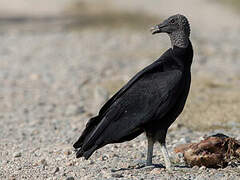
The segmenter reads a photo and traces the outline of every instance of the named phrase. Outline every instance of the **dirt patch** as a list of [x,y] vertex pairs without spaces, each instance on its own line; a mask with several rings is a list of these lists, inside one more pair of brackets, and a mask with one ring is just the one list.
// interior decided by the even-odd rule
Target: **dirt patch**
[[239,90],[234,82],[224,83],[210,78],[194,77],[192,81],[191,91],[190,92],[185,109],[183,113],[177,121],[184,124],[186,126],[192,128],[196,130],[204,130],[202,131],[217,129],[221,128],[225,129],[232,128],[232,126],[240,127],[240,112],[237,110],[240,106],[240,101]]

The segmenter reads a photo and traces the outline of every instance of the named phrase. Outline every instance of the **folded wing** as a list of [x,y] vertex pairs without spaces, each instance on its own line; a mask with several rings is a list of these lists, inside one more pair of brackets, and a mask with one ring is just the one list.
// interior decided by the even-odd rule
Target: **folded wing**
[[143,132],[143,126],[154,121],[156,116],[160,117],[167,113],[175,102],[177,98],[179,84],[181,83],[182,72],[178,70],[162,71],[162,62],[155,62],[139,73],[111,98],[102,108],[99,113],[99,115],[89,120],[85,129],[79,139],[74,145],[75,148],[80,148],[76,156],[79,157],[84,156],[87,160],[95,150],[107,144],[111,143],[120,142],[132,139]]

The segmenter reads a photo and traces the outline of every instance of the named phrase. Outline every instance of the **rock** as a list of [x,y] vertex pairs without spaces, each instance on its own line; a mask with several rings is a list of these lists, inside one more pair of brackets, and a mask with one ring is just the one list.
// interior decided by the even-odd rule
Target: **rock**
[[101,155],[101,160],[104,161],[106,161],[108,158],[108,156],[104,155],[102,157]]
[[143,170],[152,170],[156,167],[153,165],[149,166],[142,167]]
[[161,174],[163,170],[164,169],[159,168],[155,168],[149,173],[152,174]]
[[56,173],[60,171],[60,168],[58,167],[56,167],[53,173],[55,174]]
[[182,137],[179,141],[181,143],[187,143],[187,141],[186,137]]
[[122,173],[112,173],[111,176],[115,178],[120,178],[124,177]]
[[22,155],[22,153],[20,152],[16,152],[12,155],[16,158],[23,156]]
[[66,180],[74,180],[74,177],[67,177]]
[[198,169],[201,170],[206,170],[206,166],[202,166]]
[[66,155],[71,155],[72,153],[72,151],[68,149],[69,150],[65,150],[64,153]]
[[198,170],[199,168],[199,167],[195,165],[195,166],[192,167],[193,170]]
[[36,162],[34,163],[33,164],[34,167],[39,166],[39,163]]
[[46,159],[42,159],[40,162],[43,166],[47,166],[48,165]]
[[94,164],[94,161],[92,160],[88,160],[88,161],[90,165]]

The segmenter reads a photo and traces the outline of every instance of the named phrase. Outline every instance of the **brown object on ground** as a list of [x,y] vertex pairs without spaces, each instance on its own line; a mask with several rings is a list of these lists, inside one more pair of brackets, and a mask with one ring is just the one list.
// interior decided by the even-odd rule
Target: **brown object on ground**
[[227,166],[229,162],[236,162],[236,161],[240,162],[240,142],[234,139],[223,134],[217,134],[210,136],[198,143],[183,144],[176,147],[174,150],[177,153],[183,153],[185,162],[191,166],[203,166],[216,168],[221,167],[225,167]]

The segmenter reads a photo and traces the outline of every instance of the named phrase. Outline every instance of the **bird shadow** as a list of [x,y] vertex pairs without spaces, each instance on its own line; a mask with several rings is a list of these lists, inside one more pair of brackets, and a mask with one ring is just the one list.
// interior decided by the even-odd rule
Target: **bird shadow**
[[176,165],[173,167],[179,168],[183,168],[181,169],[185,168],[189,168],[189,166],[187,165]]
[[[116,172],[123,171],[134,170],[138,169],[149,170],[147,169],[151,170],[156,168],[163,169],[163,168],[166,169],[166,167],[161,164],[152,164],[151,166],[147,166],[144,164],[138,164],[130,166],[129,166],[126,168],[111,169],[111,172]],[[173,168],[177,168],[181,169],[190,168],[186,165],[174,165]]]
[[124,168],[112,169],[111,172],[127,171],[129,170],[144,169],[144,170],[151,169],[151,170],[155,168],[164,168],[166,167],[161,164],[152,164],[151,166],[147,166],[144,164],[135,164],[137,165],[129,166],[126,168]]

